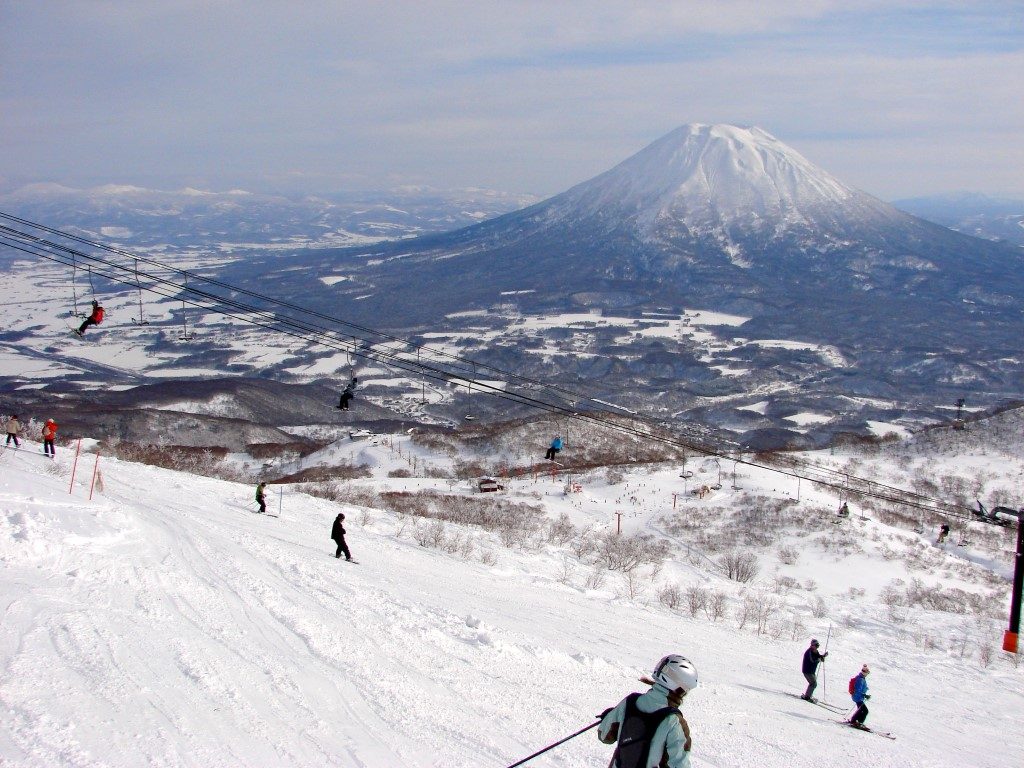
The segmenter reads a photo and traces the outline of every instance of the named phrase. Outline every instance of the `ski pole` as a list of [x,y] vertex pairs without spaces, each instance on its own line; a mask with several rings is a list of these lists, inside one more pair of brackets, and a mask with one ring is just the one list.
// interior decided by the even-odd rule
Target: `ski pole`
[[[822,700],[827,702],[827,688],[826,684],[827,680],[826,675],[827,666],[823,664],[822,669]],[[830,624],[826,640],[825,651],[827,655],[828,649],[832,628],[831,621]]]
[[599,725],[601,720],[599,720],[558,741],[553,743],[534,753],[506,767],[508,768],[515,768],[519,766],[573,738]]

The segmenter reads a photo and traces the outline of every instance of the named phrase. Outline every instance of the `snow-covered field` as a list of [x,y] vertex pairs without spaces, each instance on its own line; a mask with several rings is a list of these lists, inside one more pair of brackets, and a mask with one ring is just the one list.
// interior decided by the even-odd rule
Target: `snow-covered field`
[[[680,652],[696,662],[702,683],[683,705],[693,733],[693,766],[901,766],[1013,767],[1024,753],[1024,671],[998,650],[1002,624],[923,609],[895,623],[879,600],[879,589],[892,578],[908,578],[908,563],[885,552],[919,546],[928,540],[855,515],[843,532],[829,522],[824,536],[855,537],[864,545],[857,551],[825,550],[806,537],[791,542],[800,552],[791,567],[767,558],[760,579],[745,587],[727,580],[674,534],[672,556],[632,586],[619,573],[591,567],[573,555],[570,547],[542,540],[527,547],[505,547],[493,533],[448,524],[450,532],[474,543],[453,554],[418,544],[413,532],[423,522],[273,488],[270,506],[281,518],[252,515],[252,487],[103,458],[99,464],[102,489],[88,500],[94,457],[84,453],[72,487],[68,449],[51,464],[33,443],[0,454],[0,596],[5,614],[0,634],[0,764],[15,766],[505,766],[594,721],[594,716],[640,686],[636,679],[665,653]],[[541,474],[511,481],[505,498],[542,505],[552,520],[564,511],[578,528],[607,533],[621,510],[626,533],[661,530],[667,515],[729,510],[741,498],[730,482],[705,501],[685,492],[677,471],[636,469],[619,478],[581,477],[579,492],[566,492],[564,479]],[[872,667],[869,725],[897,734],[895,742],[833,724],[837,716],[792,697],[803,689],[799,659],[811,635],[830,645],[820,697],[845,705],[847,680],[866,662]],[[374,467],[374,477],[350,482],[367,488],[472,493],[470,485],[392,476],[418,449],[407,442],[375,439],[334,448]],[[726,591],[733,612],[716,622],[658,600],[658,591],[672,584]],[[531,762],[531,766],[604,766],[611,753],[590,731]],[[977,588],[969,553],[954,546],[931,550],[948,565],[943,584]],[[734,615],[743,596],[780,601],[764,632],[739,627]],[[334,560],[329,525],[342,509],[357,566]],[[775,478],[747,472],[735,484],[780,496],[793,495]],[[805,488],[801,502],[808,514],[834,501]],[[689,488],[714,476],[714,467],[691,461]],[[787,574],[805,587],[772,589]],[[823,614],[810,608],[818,596],[827,607]]]
[[[121,383],[222,375],[226,370],[245,370],[257,376],[273,370],[303,382],[345,374],[353,360],[346,351],[310,343],[297,344],[291,335],[269,334],[262,327],[191,305],[183,307],[179,298],[158,295],[129,284],[102,284],[98,296],[107,313],[101,328],[90,330],[83,341],[70,333],[82,321],[72,311],[85,312],[93,295],[88,274],[80,267],[74,275],[67,267],[27,259],[13,261],[0,275],[0,292],[11,297],[7,330],[17,335],[17,341],[0,342],[0,376],[31,382],[43,376],[77,378],[81,386],[99,385],[115,377]],[[456,313],[450,319],[468,321],[479,315],[481,324],[455,330],[426,332],[422,358],[475,355],[489,348],[518,345],[525,336],[537,344],[523,350],[542,359],[595,357],[594,329],[613,330],[622,345],[637,339],[663,339],[693,345],[697,359],[721,375],[736,378],[755,374],[758,366],[731,360],[728,353],[750,347],[815,350],[827,366],[844,363],[834,350],[800,341],[781,340],[752,342],[733,330],[750,318],[702,310],[685,310],[682,314],[637,318],[594,311],[523,315],[518,310]],[[232,260],[188,252],[160,259],[200,276]],[[374,352],[386,355],[401,353],[412,361],[418,350],[391,342],[373,345]],[[404,383],[405,372],[397,368],[381,370],[392,385]],[[766,396],[794,386],[792,382],[773,382],[761,391]],[[216,361],[216,365],[195,365],[197,355]],[[328,283],[343,282],[342,276],[321,277]],[[570,335],[564,339],[545,336],[564,332]],[[421,388],[415,383],[406,390],[414,394]]]

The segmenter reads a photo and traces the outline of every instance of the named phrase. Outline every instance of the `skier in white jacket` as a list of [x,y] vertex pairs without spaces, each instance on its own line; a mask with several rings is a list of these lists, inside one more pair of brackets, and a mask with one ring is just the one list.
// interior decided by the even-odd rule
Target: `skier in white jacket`
[[615,707],[604,714],[598,730],[598,738],[605,744],[617,743],[611,765],[615,768],[690,768],[689,756],[692,744],[688,725],[679,708],[684,697],[697,686],[697,672],[692,662],[682,656],[674,654],[665,657],[659,662],[652,674],[652,679],[640,678],[652,687],[645,694],[633,693],[626,697]]

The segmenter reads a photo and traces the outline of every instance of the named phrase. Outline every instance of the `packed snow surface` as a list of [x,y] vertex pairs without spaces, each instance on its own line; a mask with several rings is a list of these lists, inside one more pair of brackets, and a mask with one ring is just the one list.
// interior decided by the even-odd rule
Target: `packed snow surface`
[[[684,653],[697,664],[701,683],[683,706],[693,732],[693,766],[784,768],[858,766],[999,768],[1018,765],[1024,748],[1022,672],[1001,657],[985,667],[973,657],[922,647],[911,629],[901,637],[881,619],[874,600],[851,604],[828,592],[834,618],[808,619],[806,632],[774,638],[666,608],[648,594],[632,598],[610,573],[604,584],[584,585],[566,549],[549,544],[530,550],[504,548],[496,539],[477,542],[492,558],[466,558],[421,546],[408,534],[411,522],[382,511],[344,506],[291,491],[269,493],[273,518],[252,514],[252,487],[103,458],[94,497],[89,500],[95,457],[84,453],[72,484],[68,449],[50,463],[27,443],[0,456],[0,589],[5,613],[0,633],[0,764],[14,766],[271,766],[432,767],[505,766],[594,721],[594,716],[643,684],[636,682],[666,652]],[[793,697],[804,687],[798,662],[811,634],[830,644],[822,697],[847,705],[846,682],[866,661],[872,666],[870,725],[898,734],[895,742],[835,725],[838,716]],[[542,476],[509,490],[607,531],[614,498],[623,489],[595,482],[586,508]],[[823,583],[853,586],[881,580],[887,562],[863,557],[842,561],[807,549],[800,564]],[[611,751],[588,732],[530,763],[567,768],[607,764]],[[634,477],[637,490],[657,495],[666,509],[679,478],[673,473]],[[343,509],[356,565],[334,559],[331,521]],[[655,580],[686,575],[707,584],[718,578],[684,562],[682,545]],[[646,519],[634,513],[626,523],[643,527]],[[381,449],[367,442],[366,457]]]

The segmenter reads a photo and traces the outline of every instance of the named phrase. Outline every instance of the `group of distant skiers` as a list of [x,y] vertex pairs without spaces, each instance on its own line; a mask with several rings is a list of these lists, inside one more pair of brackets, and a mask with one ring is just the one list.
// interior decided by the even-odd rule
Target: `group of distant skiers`
[[[40,435],[43,445],[43,453],[51,458],[55,458],[55,442],[58,426],[52,418],[46,421],[42,427]],[[15,451],[20,448],[20,438],[22,426],[16,413],[7,420],[5,427],[6,435],[5,447],[14,443]]]
[[[611,768],[689,768],[692,740],[689,725],[679,709],[687,695],[698,686],[698,675],[695,665],[683,655],[670,654],[659,661],[650,676],[641,676],[640,681],[651,687],[644,693],[630,693],[615,706],[600,713],[597,736],[602,743],[616,745],[610,764]],[[850,695],[858,708],[846,723],[864,730],[870,730],[863,724],[868,712],[865,701],[870,698],[866,679],[870,668],[865,664],[849,685]],[[829,655],[819,651],[819,642],[813,638],[803,658],[803,670],[808,686],[802,698],[813,702],[817,667]],[[529,760],[566,740],[564,739],[530,756]]]
[[[336,558],[340,558],[343,553],[347,561],[352,561],[352,556],[347,544],[345,537],[346,531],[343,525],[345,518],[344,513],[338,513],[332,525],[331,537],[337,545]],[[259,508],[257,513],[264,514],[267,512],[266,501],[266,482],[261,482],[256,486],[255,500]]]
[[[851,726],[866,730],[865,721],[868,714],[868,709],[865,702],[871,697],[868,693],[867,676],[870,672],[868,665],[864,663],[859,673],[851,679],[848,688],[848,692],[857,708],[846,722]],[[809,646],[803,654],[802,665],[803,675],[807,682],[806,690],[800,698],[813,703],[818,703],[813,695],[817,686],[817,670],[819,663],[823,663],[828,655],[828,650],[822,653],[819,649],[821,643],[816,639],[812,639]]]

